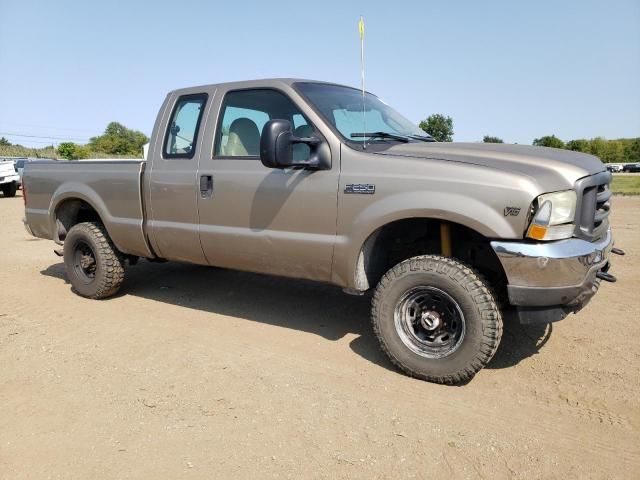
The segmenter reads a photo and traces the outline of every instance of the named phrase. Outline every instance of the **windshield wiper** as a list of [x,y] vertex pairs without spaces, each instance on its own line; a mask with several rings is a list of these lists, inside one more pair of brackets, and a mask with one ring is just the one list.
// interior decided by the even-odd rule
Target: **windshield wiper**
[[383,138],[383,139],[387,138],[397,140],[405,143],[409,142],[409,138],[407,136],[380,131],[375,132],[357,132],[350,135],[351,138],[361,138],[365,137],[376,138]]

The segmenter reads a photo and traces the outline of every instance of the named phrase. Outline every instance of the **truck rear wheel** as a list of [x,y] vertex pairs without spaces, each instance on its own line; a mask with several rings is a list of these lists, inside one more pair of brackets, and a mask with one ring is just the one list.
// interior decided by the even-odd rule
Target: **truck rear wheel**
[[431,255],[412,257],[400,263],[388,271],[378,284],[372,302],[372,319],[374,331],[379,340],[383,350],[394,364],[410,376],[437,383],[448,384],[459,384],[469,380],[490,361],[498,347],[502,333],[502,320],[499,308],[488,286],[478,273],[454,259]]
[[13,182],[2,185],[2,191],[5,197],[14,197],[16,194],[17,188],[17,184],[16,182]]
[[95,222],[88,222],[75,225],[69,231],[64,242],[64,261],[68,277],[74,290],[81,296],[94,299],[106,298],[115,294],[118,290],[124,278],[124,258],[112,243],[102,224]]

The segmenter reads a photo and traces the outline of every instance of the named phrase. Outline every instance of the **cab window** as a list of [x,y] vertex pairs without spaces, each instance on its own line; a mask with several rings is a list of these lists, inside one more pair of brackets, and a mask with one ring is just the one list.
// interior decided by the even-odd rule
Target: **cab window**
[[207,94],[198,94],[194,95],[185,95],[180,97],[177,101],[170,120],[165,137],[164,150],[164,158],[185,158],[192,159],[195,153],[197,138],[203,111],[207,98]]
[[[264,126],[270,119],[285,119],[290,121],[294,129],[294,135],[302,137],[310,136],[313,132],[313,128],[291,99],[284,94],[275,90],[267,89],[254,89],[248,90],[231,91],[225,96],[221,112],[221,119],[218,126],[214,151],[215,157],[229,157],[257,159],[259,155],[260,136]],[[299,160],[305,160],[309,158],[310,151],[308,145],[302,144],[296,144],[293,151],[294,159]]]

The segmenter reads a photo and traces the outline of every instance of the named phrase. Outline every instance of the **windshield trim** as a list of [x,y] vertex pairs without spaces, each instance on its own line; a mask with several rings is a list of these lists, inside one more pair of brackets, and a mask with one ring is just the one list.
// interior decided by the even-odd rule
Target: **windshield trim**
[[[299,81],[292,84],[293,89],[302,97],[307,105],[321,118],[324,123],[336,136],[340,141],[356,151],[363,151],[364,143],[345,137],[329,120],[309,98],[300,87],[302,85],[318,85],[343,88],[353,90],[360,93],[362,90],[353,87],[340,84],[327,82]],[[378,151],[385,150],[402,142],[389,138],[376,138],[367,140],[366,145],[366,149],[370,151]],[[382,102],[378,96],[370,92],[365,90],[365,93],[374,97]],[[413,140],[417,142],[421,140]]]

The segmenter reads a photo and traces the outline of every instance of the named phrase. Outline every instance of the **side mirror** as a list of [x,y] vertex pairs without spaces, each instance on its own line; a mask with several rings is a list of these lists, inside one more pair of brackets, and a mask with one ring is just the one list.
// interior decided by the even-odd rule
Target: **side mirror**
[[[274,119],[267,122],[263,128],[260,140],[260,157],[262,162],[266,167],[271,168],[303,167],[311,169],[331,169],[331,160],[329,147],[325,142],[318,138],[312,137],[294,137],[291,122],[284,119]],[[293,145],[301,143],[306,144],[310,147],[310,155],[308,160],[304,161],[293,161]]]

